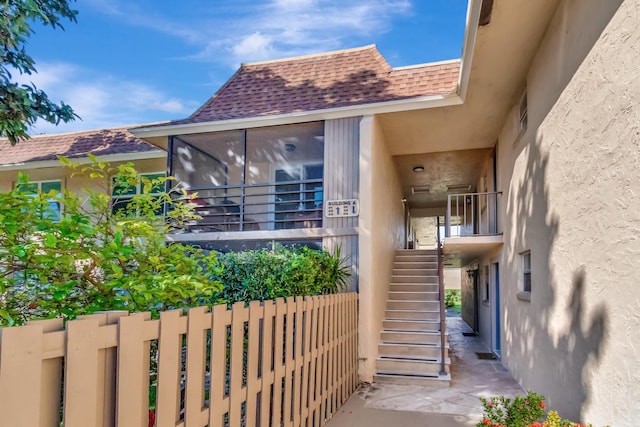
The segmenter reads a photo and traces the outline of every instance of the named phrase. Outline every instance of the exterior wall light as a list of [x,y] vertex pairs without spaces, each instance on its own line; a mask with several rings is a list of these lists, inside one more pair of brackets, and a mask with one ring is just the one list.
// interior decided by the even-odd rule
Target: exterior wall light
[[414,168],[413,166],[413,171],[416,172],[422,172],[426,169],[422,166],[415,166]]

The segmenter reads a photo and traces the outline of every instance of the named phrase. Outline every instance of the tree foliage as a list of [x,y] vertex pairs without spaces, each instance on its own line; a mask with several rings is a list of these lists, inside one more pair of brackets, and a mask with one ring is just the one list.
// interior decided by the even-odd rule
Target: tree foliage
[[65,19],[75,22],[77,11],[71,8],[68,0],[5,0],[0,3],[0,61],[0,135],[7,136],[12,144],[28,138],[27,129],[39,118],[58,125],[60,121],[67,122],[73,120],[77,117],[70,106],[62,102],[58,105],[50,100],[45,92],[36,88],[33,84],[21,85],[12,81],[12,72],[23,74],[31,74],[37,72],[33,58],[26,53],[25,47],[27,40],[33,33],[32,24],[38,23],[55,28],[63,29],[61,21]]
[[[16,189],[0,194],[0,221],[3,225],[3,232],[0,236],[0,326],[18,324],[30,319],[61,317],[71,318],[101,310],[158,311],[165,309],[201,305],[210,301],[223,287],[216,278],[221,272],[215,252],[207,253],[193,246],[165,243],[166,233],[195,217],[187,204],[173,201],[172,193],[150,191],[163,185],[166,178],[148,179],[139,175],[130,163],[115,167],[92,158],[91,165],[77,165],[63,159],[77,173],[90,179],[93,187],[80,195],[67,190],[59,196],[56,192],[28,194]],[[128,197],[115,213],[112,208],[111,194],[118,189],[142,185],[143,193]],[[52,200],[64,206],[59,215],[50,214]],[[28,177],[21,174],[18,185],[28,184]],[[165,205],[171,207],[165,215],[161,212]]]

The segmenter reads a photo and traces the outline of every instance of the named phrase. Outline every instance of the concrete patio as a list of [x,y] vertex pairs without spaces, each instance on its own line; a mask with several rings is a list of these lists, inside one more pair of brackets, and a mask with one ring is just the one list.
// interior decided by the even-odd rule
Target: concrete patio
[[479,398],[500,395],[510,396],[521,395],[525,393],[498,360],[484,360],[477,357],[476,352],[489,352],[477,336],[464,336],[463,332],[472,331],[460,317],[447,317],[447,326],[449,337],[452,377],[450,387],[377,384],[361,386],[328,424],[331,427],[361,426],[372,427],[435,426],[452,427],[475,426],[482,418],[482,407]]

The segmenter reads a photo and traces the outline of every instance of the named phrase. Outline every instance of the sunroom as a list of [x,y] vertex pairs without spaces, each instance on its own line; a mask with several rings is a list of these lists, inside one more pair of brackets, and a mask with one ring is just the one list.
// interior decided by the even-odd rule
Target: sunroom
[[190,201],[201,218],[186,225],[185,232],[220,232],[322,228],[322,210],[324,198],[324,122],[306,123],[172,136],[169,150],[169,173],[176,178],[176,184],[193,194]]

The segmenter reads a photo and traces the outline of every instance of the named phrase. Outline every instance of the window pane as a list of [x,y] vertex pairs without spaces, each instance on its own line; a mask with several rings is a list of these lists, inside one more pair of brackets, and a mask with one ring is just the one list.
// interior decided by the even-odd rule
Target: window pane
[[525,273],[524,274],[524,283],[523,290],[526,292],[530,292],[531,290],[531,273],[529,272]]
[[38,189],[38,183],[29,183],[25,184],[18,184],[17,188],[20,192],[27,193],[37,193]]
[[322,166],[324,158],[324,122],[313,122],[302,124],[275,126],[247,130],[247,170],[246,183],[250,184],[274,182],[274,176],[269,172],[273,170],[272,165],[277,165],[281,169],[295,168],[306,165],[319,165],[318,169],[312,173],[318,178],[322,178]]
[[172,163],[172,175],[187,188],[212,187],[241,184],[244,164],[243,151],[244,132],[240,130],[215,132],[200,134],[176,136],[173,140]]
[[[164,187],[164,183],[162,182],[154,182],[151,188],[150,194],[157,194],[163,192],[165,188]],[[151,181],[166,177],[164,173],[158,173],[156,174],[143,174],[140,178],[145,178]],[[141,185],[141,189],[145,188],[144,187],[142,183]]]
[[61,181],[52,181],[50,182],[44,182],[41,184],[41,188],[43,193],[48,193],[53,190],[58,192],[59,194],[61,191]]
[[527,253],[523,254],[523,267],[524,271],[530,271],[531,267],[531,257],[530,253]]
[[136,194],[137,194],[137,190],[136,186],[127,184],[125,183],[120,183],[116,184],[114,180],[113,192],[112,196],[132,196]]

